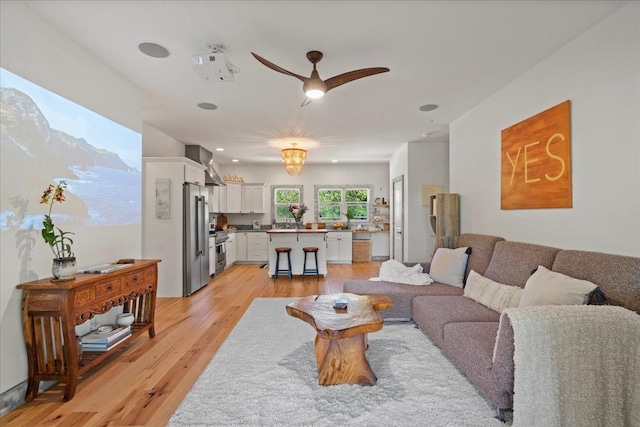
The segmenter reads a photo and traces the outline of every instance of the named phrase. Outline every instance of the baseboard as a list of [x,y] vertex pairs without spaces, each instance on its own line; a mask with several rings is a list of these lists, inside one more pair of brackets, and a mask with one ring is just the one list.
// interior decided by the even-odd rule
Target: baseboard
[[[17,408],[25,403],[25,399],[27,387],[27,379],[12,388],[0,394],[0,417],[1,417]],[[49,381],[44,381],[40,383],[39,392],[41,392],[53,386],[57,382]]]

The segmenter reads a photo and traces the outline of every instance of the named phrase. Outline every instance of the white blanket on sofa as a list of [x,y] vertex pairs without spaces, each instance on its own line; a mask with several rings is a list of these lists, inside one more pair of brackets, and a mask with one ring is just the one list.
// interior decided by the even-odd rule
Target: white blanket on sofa
[[398,261],[394,260],[389,260],[382,263],[379,272],[379,277],[370,278],[371,281],[385,281],[392,282],[415,285],[428,285],[434,282],[427,273],[423,273],[423,267],[419,264],[409,267]]
[[515,346],[514,399],[513,425],[517,427],[556,426],[640,426],[640,315],[621,307],[576,305],[572,306],[537,306],[504,309],[513,324]]

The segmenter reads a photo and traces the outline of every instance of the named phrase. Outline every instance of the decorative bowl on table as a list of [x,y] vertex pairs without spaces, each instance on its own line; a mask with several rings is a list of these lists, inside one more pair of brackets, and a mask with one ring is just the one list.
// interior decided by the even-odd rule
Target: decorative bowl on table
[[129,326],[133,324],[135,319],[133,313],[122,313],[117,316],[116,323],[121,326]]

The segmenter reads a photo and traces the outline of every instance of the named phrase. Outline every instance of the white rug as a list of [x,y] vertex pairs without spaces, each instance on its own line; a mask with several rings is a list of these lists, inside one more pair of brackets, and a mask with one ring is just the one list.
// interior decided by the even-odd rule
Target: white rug
[[386,324],[381,331],[369,335],[369,348],[365,355],[378,379],[376,386],[340,385],[327,387],[318,385],[314,345],[315,331],[307,323],[287,315],[285,305],[295,300],[290,298],[261,298],[254,301],[169,421],[169,426],[337,426],[505,426],[495,417],[495,409],[431,342],[412,324]]

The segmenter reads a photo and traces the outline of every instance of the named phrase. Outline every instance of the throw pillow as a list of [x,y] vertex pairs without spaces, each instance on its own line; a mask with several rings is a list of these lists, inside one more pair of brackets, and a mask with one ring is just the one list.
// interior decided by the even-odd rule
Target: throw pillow
[[549,270],[543,266],[539,266],[534,274],[527,280],[519,307],[523,307],[537,305],[575,305],[586,304],[590,293],[595,290],[597,286],[589,281],[577,279],[555,272]]
[[511,286],[499,283],[485,277],[472,270],[469,274],[463,295],[493,310],[501,313],[506,308],[512,306],[518,306],[522,289],[516,286]]
[[429,274],[432,279],[437,282],[458,287],[463,287],[464,277],[467,261],[469,256],[467,247],[461,247],[456,249],[438,248],[435,253],[431,262]]

